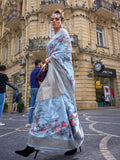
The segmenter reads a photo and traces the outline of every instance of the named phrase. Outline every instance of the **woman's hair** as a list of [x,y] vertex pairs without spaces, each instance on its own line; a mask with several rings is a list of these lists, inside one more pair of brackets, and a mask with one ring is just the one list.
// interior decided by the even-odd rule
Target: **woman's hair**
[[64,12],[60,9],[56,9],[52,14],[52,15],[55,14],[59,14],[62,22],[63,20],[64,22]]

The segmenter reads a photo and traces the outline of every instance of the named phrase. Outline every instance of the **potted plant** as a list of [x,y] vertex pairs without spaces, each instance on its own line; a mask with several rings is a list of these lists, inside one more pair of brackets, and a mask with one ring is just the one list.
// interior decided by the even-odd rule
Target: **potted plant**
[[6,102],[4,103],[4,107],[3,111],[6,111],[8,107],[8,103]]
[[17,106],[19,113],[21,113],[24,107],[24,103],[21,101],[19,101]]

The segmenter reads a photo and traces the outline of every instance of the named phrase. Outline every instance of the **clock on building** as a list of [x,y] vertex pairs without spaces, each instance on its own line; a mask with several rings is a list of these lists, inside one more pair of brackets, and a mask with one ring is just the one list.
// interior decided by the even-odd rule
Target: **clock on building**
[[102,71],[104,68],[104,64],[101,62],[97,62],[96,64],[95,62],[94,69],[97,73],[98,72]]

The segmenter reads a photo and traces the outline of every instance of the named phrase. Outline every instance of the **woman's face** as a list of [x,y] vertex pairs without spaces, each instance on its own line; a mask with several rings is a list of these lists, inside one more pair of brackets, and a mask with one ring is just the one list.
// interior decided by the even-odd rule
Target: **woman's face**
[[59,29],[60,28],[62,23],[63,23],[61,20],[60,15],[54,14],[53,14],[51,18],[51,24],[54,29]]

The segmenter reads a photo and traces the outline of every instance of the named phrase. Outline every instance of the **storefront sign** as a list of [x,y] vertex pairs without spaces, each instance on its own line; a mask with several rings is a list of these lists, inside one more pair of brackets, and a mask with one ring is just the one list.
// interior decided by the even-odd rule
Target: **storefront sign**
[[116,70],[114,69],[104,68],[102,71],[98,72],[95,71],[95,75],[105,77],[111,77],[115,78],[116,76]]
[[100,84],[100,81],[96,81],[96,89],[99,89],[103,87],[103,86],[104,85]]

